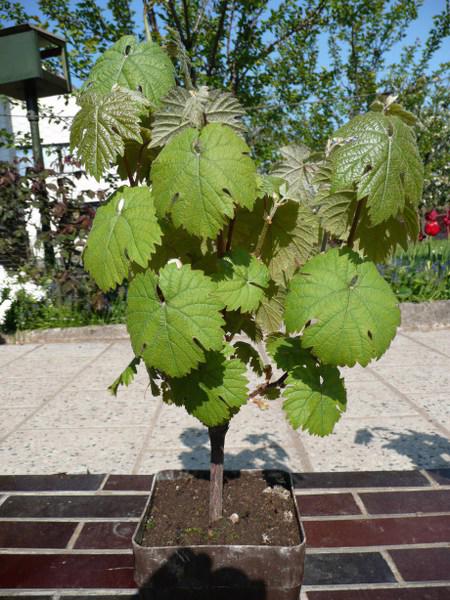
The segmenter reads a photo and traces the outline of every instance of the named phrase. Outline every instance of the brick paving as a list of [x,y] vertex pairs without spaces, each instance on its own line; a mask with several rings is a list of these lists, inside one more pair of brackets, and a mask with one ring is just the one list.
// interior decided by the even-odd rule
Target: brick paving
[[[295,475],[296,495],[307,537],[307,553],[302,600],[448,600],[450,596],[450,469],[393,472],[325,473],[304,473]],[[133,563],[131,540],[151,485],[151,475],[108,475],[0,476],[0,599],[11,598],[50,600],[133,600],[139,597],[133,581]]]

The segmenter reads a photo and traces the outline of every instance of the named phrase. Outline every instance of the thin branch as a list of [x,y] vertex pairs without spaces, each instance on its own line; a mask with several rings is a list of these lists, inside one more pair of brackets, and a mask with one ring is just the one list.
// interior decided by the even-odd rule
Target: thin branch
[[288,372],[284,372],[278,379],[274,381],[268,382],[263,383],[258,386],[249,394],[248,398],[250,399],[260,395],[264,395],[265,392],[269,389],[283,385],[288,376]]
[[150,23],[151,28],[157,40],[161,38],[161,37],[154,9],[154,0],[144,1],[144,17],[145,21],[144,24],[146,27]]
[[123,159],[124,165],[126,170],[129,181],[131,187],[135,187],[137,185],[133,177],[133,172],[131,168],[128,160],[126,156],[124,154]]
[[197,14],[196,22],[195,23],[192,32],[192,40],[194,41],[199,28],[204,16],[208,2],[208,0],[204,0],[204,1]]
[[353,218],[351,227],[347,241],[347,246],[351,249],[353,245],[355,238],[357,228],[362,210],[365,204],[366,200],[365,199],[357,202],[357,204]]
[[253,254],[257,258],[259,258],[261,254],[265,239],[276,212],[279,207],[283,204],[285,200],[275,199],[272,207],[269,213],[265,217],[264,224],[257,241],[255,249]]
[[223,34],[224,24],[229,2],[229,0],[222,0],[220,8],[219,20],[216,32],[209,54],[206,72],[207,72],[207,76],[211,76],[216,67],[217,59],[217,54],[220,40]]
[[183,7],[183,11],[184,21],[186,33],[186,48],[191,50],[192,44],[190,29],[189,10],[187,0],[183,0],[182,3]]
[[233,232],[234,232],[234,227],[236,219],[236,217],[233,217],[230,221],[229,223],[227,237],[226,246],[226,250],[225,248],[226,253],[230,252],[231,248]]
[[177,30],[180,36],[182,42],[185,47],[188,45],[186,39],[181,22],[177,13],[173,0],[167,0],[166,4],[167,4],[169,12],[173,19]]

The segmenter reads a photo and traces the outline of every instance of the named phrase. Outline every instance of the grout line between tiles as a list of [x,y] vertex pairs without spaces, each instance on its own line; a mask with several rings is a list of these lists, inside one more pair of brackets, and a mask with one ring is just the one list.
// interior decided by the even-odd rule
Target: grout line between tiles
[[84,522],[79,522],[76,526],[72,535],[67,545],[66,549],[68,550],[72,550],[77,542],[81,532],[84,526]]
[[95,362],[108,351],[113,344],[110,343],[97,355],[89,361],[83,362],[83,366],[71,377],[66,380],[59,388],[38,406],[12,429],[9,433],[4,436],[0,438],[0,444],[4,442],[7,438],[20,429],[21,429],[22,425],[37,414],[43,407],[47,405],[67,386],[75,379],[84,372],[87,362],[90,366]]
[[368,516],[368,512],[363,501],[360,496],[358,492],[359,491],[352,491],[351,493],[356,504],[361,511],[363,515],[364,515]]
[[0,370],[8,366],[17,360],[21,359],[29,354],[42,347],[45,344],[38,344],[29,350],[5,363],[0,366]]
[[417,340],[409,335],[406,334],[402,332],[399,332],[399,335],[406,338],[414,343],[423,347],[446,358],[450,358],[450,355],[444,353],[426,344],[419,340]]
[[394,561],[388,552],[382,549],[381,554],[382,556],[388,565],[392,572],[398,582],[403,584],[406,582],[403,578]]
[[150,448],[149,440],[157,423],[162,410],[163,404],[162,398],[159,398],[159,404],[151,417],[149,425],[146,434],[143,436],[142,445],[138,455],[134,463],[132,471],[132,475],[136,475],[140,469],[145,452]]

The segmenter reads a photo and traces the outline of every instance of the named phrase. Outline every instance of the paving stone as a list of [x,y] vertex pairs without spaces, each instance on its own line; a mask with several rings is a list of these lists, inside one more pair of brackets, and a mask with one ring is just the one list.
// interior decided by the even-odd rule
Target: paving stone
[[428,469],[427,472],[438,484],[443,485],[450,485],[450,468],[442,468],[440,469]]
[[29,518],[129,518],[140,516],[145,505],[146,495],[120,495],[116,496],[110,495],[99,495],[59,496],[42,495],[40,496],[10,496],[0,507],[0,517]]
[[319,438],[305,434],[300,437],[309,456],[314,470],[321,471],[341,470],[345,471],[360,470],[392,470],[426,468],[447,466],[450,452],[450,440],[434,425],[424,418],[414,417],[400,417],[380,418],[376,420],[346,420],[344,416],[330,436]]
[[354,547],[399,545],[450,542],[450,515],[445,516],[436,516],[376,519],[355,519],[316,521],[305,521],[304,526],[309,547],[320,548]]
[[126,549],[131,548],[131,540],[138,523],[120,522],[115,522],[111,523],[105,522],[100,523],[86,523],[84,524],[75,546],[76,549]]
[[391,588],[377,589],[340,590],[326,591],[308,591],[307,596],[307,600],[448,600],[450,597],[450,586],[440,586],[438,587]]
[[450,357],[450,329],[446,328],[447,329],[435,330],[428,332],[417,331],[406,332],[409,339],[417,341]]
[[25,407],[37,407],[54,396],[61,387],[68,381],[67,377],[56,377],[52,379],[46,377],[42,377],[42,368],[39,375],[31,381],[27,382],[21,379],[16,379],[2,376],[2,387],[0,397],[0,409],[3,410],[12,406],[16,408]]
[[[428,395],[435,393],[438,394],[444,389],[448,389],[450,385],[450,360],[440,356],[433,365],[427,367],[425,376],[423,369],[417,368],[412,368],[407,365],[403,368],[393,367],[394,366],[373,365],[371,368],[385,380],[405,394],[414,393],[421,390],[426,385]],[[422,351],[418,349],[418,356]]]
[[28,407],[4,408],[1,411],[2,418],[0,422],[0,438],[6,436],[10,433],[17,427],[33,412],[34,408],[30,406]]
[[33,351],[37,348],[37,344],[15,345],[8,345],[0,343],[0,368],[6,368],[7,364],[19,359],[24,356],[24,355]]
[[347,493],[341,493],[329,494],[321,493],[323,494],[301,495],[297,494],[296,497],[301,516],[317,516],[340,515],[353,515],[362,514],[352,495]]
[[110,475],[107,480],[104,486],[103,490],[130,491],[150,491],[151,489],[153,478],[151,475]]
[[450,546],[443,548],[411,549],[391,550],[389,552],[404,580],[409,582],[432,581],[450,581]]
[[89,554],[85,555],[40,555],[9,554],[1,556],[0,567],[0,586],[4,588],[17,589],[34,589],[103,588],[135,589],[133,578],[133,556],[125,554],[117,555],[112,554],[108,555]]
[[374,552],[372,553],[347,553],[343,554],[337,553],[316,554],[310,553],[306,555],[304,585],[338,585],[372,583],[383,583],[394,582],[395,578],[385,560],[379,553]]
[[383,417],[392,416],[409,416],[418,414],[411,405],[394,392],[374,376],[372,381],[349,380],[345,383],[347,394],[347,409],[343,418],[347,419],[356,418],[378,418],[381,414]]
[[113,428],[105,429],[97,428],[80,430],[76,429],[55,429],[29,430],[21,429],[10,435],[0,447],[0,462],[4,474],[13,474],[17,472],[49,474],[59,472],[79,473],[80,471],[122,473],[130,473],[140,450],[147,428]]
[[309,473],[296,473],[293,477],[295,489],[312,488],[354,488],[399,487],[430,487],[429,481],[418,471],[361,471],[359,472],[331,472]]
[[450,512],[450,490],[428,490],[426,491],[390,492],[383,492],[359,493],[360,497],[369,513],[376,514],[390,514],[440,512]]
[[35,522],[0,522],[0,548],[65,548],[75,530],[76,523],[50,522],[39,523]]
[[64,390],[53,400],[42,408],[30,419],[23,425],[22,429],[71,429],[119,427],[142,427],[149,423],[159,404],[158,400],[150,397],[143,401],[137,401],[135,397],[128,395],[120,394],[116,397],[111,396],[106,390],[102,393],[97,390],[82,391]]
[[14,492],[29,491],[39,492],[44,491],[93,491],[98,489],[105,477],[102,473],[97,475],[91,474],[76,475],[60,474],[55,474],[51,475],[0,475],[0,491]]

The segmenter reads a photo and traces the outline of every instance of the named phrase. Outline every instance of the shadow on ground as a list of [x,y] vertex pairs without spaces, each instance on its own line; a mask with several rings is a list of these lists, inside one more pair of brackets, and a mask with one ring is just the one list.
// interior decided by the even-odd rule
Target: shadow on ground
[[[233,451],[228,451],[225,445],[225,468],[230,469],[241,469],[249,468],[290,470],[289,456],[285,450],[275,441],[275,437],[268,433],[261,434],[250,434],[244,437],[243,444],[249,446],[237,452]],[[178,456],[182,463],[183,468],[191,469],[196,468],[209,468],[210,453],[208,433],[206,428],[188,427],[180,436],[181,443],[190,448],[182,452]]]
[[355,437],[355,443],[361,445],[370,446],[373,440],[377,439],[382,441],[382,447],[396,452],[400,455],[408,457],[411,462],[411,466],[415,466],[421,468],[435,468],[450,467],[450,440],[445,437],[435,433],[431,434],[415,431],[410,429],[402,432],[393,431],[385,427],[371,427],[357,430]]

